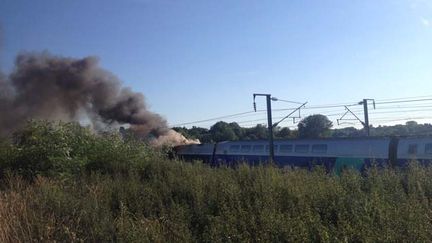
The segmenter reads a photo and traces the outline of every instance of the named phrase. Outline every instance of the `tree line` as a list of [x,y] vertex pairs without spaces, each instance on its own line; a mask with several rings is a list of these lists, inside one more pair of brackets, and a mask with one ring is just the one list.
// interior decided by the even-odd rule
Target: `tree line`
[[[194,126],[190,128],[182,127],[174,127],[173,129],[182,134],[188,138],[198,139],[203,143],[226,141],[247,140],[263,140],[268,138],[268,131],[267,126],[259,124],[253,127],[241,127],[238,123],[234,122],[229,123],[222,121],[217,122],[208,129]],[[354,127],[349,127],[338,129],[333,129],[333,124],[325,115],[317,114],[306,117],[299,122],[296,129],[292,130],[287,127],[282,127],[278,126],[274,127],[274,139],[305,138],[346,137],[358,137],[365,136],[365,129],[358,129]],[[408,121],[404,125],[380,126],[376,127],[370,126],[370,132],[371,136],[405,136],[432,135],[432,124],[420,124],[414,121]]]

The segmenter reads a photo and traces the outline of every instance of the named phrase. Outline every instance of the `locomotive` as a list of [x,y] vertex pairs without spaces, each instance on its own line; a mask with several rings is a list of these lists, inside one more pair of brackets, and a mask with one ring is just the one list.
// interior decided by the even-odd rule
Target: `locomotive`
[[[306,168],[311,168],[318,165],[323,166],[329,171],[339,171],[344,168],[352,168],[361,170],[373,164],[380,166],[388,165],[397,166],[406,166],[409,161],[415,160],[423,164],[428,164],[432,159],[432,137],[360,137],[358,138],[336,138],[302,139],[278,140],[274,141],[274,164],[279,167]],[[264,140],[257,141],[227,141],[215,143],[184,145],[175,147],[175,152],[178,157],[185,160],[200,160],[213,166],[226,165],[230,166],[240,163],[246,163],[250,165],[266,164],[269,160],[269,148],[268,141]]]

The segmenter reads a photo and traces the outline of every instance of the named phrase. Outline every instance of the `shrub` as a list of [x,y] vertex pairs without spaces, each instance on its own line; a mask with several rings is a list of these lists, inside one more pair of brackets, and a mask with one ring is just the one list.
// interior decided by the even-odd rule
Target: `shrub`
[[127,173],[140,164],[156,156],[160,156],[157,152],[153,151],[143,142],[131,138],[127,139],[123,139],[119,133],[111,132],[106,132],[102,134],[95,134],[88,128],[83,127],[76,123],[53,122],[43,121],[31,121],[21,130],[15,133],[13,137],[13,141],[8,143],[4,141],[0,144],[0,173],[9,170],[22,176],[27,179],[32,180],[39,175],[48,176],[67,177],[79,175],[85,172],[91,172],[98,171],[111,174],[116,173]]

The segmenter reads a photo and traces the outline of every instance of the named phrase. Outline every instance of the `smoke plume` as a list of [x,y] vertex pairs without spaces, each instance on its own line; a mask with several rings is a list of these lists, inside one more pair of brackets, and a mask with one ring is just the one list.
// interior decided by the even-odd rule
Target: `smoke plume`
[[0,135],[6,135],[21,127],[28,119],[38,119],[72,121],[88,120],[96,130],[107,126],[130,125],[130,129],[140,136],[144,137],[151,135],[157,138],[162,137],[170,142],[166,137],[172,135],[177,142],[179,137],[169,129],[165,120],[159,115],[148,110],[143,95],[133,91],[126,87],[122,87],[120,80],[109,72],[99,67],[97,57],[88,57],[81,59],[68,58],[51,55],[47,53],[31,54],[21,54],[16,58],[15,67],[11,74],[7,76],[0,73]]

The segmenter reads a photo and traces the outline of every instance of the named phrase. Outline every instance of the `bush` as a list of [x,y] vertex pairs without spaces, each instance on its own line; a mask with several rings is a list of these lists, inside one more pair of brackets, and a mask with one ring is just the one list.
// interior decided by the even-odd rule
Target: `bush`
[[127,173],[135,167],[151,158],[160,155],[153,151],[144,143],[140,141],[131,139],[123,139],[119,133],[111,133],[95,134],[88,128],[83,127],[76,123],[53,122],[43,121],[30,121],[26,127],[14,134],[12,143],[2,142],[0,150],[0,172],[4,173],[5,170],[10,170],[17,174],[22,176],[27,179],[32,180],[39,175],[47,176],[68,177],[81,174],[84,172],[89,172],[99,171],[105,173]]

